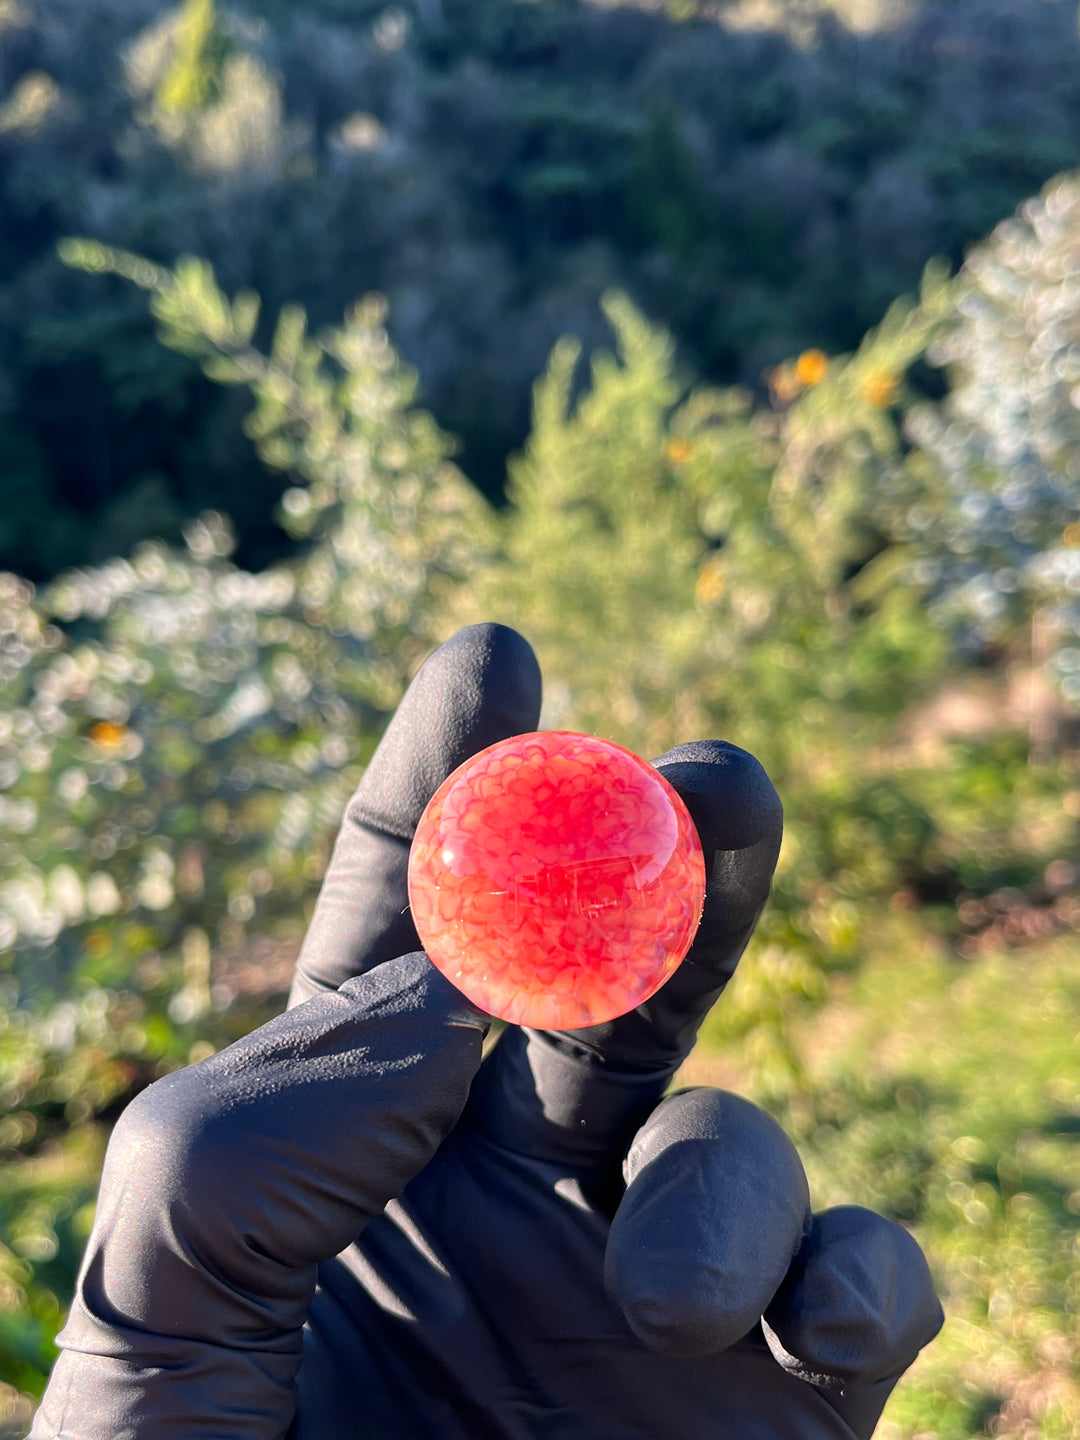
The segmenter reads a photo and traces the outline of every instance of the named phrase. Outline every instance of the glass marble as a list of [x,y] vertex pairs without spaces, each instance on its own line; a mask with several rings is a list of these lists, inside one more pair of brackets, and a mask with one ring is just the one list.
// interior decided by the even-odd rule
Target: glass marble
[[436,792],[420,820],[411,851],[407,878],[414,924],[429,958],[474,1004],[495,1017],[539,1029],[567,1029],[597,1024],[632,1010],[658,990],[680,964],[696,932],[704,901],[705,867],[699,838],[685,805],[670,784],[647,762],[613,742],[571,732],[553,731],[523,734],[484,749],[456,770]]

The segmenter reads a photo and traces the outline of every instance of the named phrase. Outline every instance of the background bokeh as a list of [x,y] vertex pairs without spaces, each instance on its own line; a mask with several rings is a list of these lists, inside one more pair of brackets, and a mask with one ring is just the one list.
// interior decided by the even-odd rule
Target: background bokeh
[[880,1440],[1068,1440],[1080,1433],[1080,871],[1080,173],[1080,39],[1072,0],[581,0],[304,1],[0,0],[0,1083],[0,1437],[24,1436],[69,1299],[110,1123],[140,1086],[225,1044],[279,1010],[341,811],[409,675],[440,638],[481,617],[516,625],[536,646],[547,674],[545,723],[608,734],[648,756],[695,735],[720,734],[760,756],[785,801],[788,832],[768,915],[682,1079],[738,1088],[780,1117],[805,1156],[816,1204],[868,1203],[910,1227],[928,1252],[949,1322],[887,1407]]

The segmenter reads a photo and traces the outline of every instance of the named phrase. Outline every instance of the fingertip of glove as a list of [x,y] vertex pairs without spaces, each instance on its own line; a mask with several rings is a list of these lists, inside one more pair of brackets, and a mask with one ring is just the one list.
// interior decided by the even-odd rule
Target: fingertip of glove
[[413,680],[386,731],[349,808],[354,819],[409,841],[428,801],[448,775],[473,754],[509,736],[533,730],[538,724],[542,689],[539,665],[531,646],[516,630],[490,621],[461,629],[429,656]]
[[861,1207],[843,1206],[818,1214],[786,1279],[765,1314],[763,1330],[776,1360],[789,1372],[819,1385],[871,1384],[902,1373],[942,1327],[944,1317],[923,1252],[913,1237],[896,1223]]
[[497,622],[483,622],[462,628],[434,652],[423,668],[439,672],[442,683],[452,679],[462,682],[462,689],[467,690],[471,681],[478,689],[477,701],[492,712],[500,710],[515,720],[527,719],[534,725],[539,714],[542,684],[539,664],[530,643],[515,629]]
[[683,798],[696,824],[706,855],[718,850],[745,849],[775,835],[778,847],[783,821],[783,805],[764,767],[751,753],[723,740],[703,740],[677,746],[651,763]]
[[628,1187],[611,1227],[605,1260],[605,1286],[635,1335],[647,1348],[671,1357],[690,1358],[725,1350],[752,1329],[778,1288],[809,1224],[809,1194],[801,1163],[790,1141],[769,1117],[741,1097],[702,1088],[665,1099],[639,1133],[626,1160]]

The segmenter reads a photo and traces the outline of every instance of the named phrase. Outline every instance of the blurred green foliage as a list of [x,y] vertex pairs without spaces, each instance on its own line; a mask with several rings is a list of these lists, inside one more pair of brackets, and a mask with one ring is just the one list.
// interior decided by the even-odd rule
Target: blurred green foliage
[[[317,327],[334,322],[356,296],[377,289],[389,298],[392,341],[422,377],[424,404],[463,442],[469,477],[498,496],[506,457],[528,434],[530,386],[560,334],[576,333],[590,350],[606,340],[598,299],[613,287],[670,330],[695,375],[763,390],[763,372],[808,347],[850,351],[937,253],[953,263],[1014,205],[1080,156],[1080,86],[1074,9],[1044,0],[766,0],[762,3],[592,4],[579,0],[417,0],[398,5],[352,0],[150,3],[140,0],[3,0],[0,28],[0,565],[41,582],[71,564],[101,562],[151,535],[180,541],[182,522],[213,506],[234,517],[243,565],[257,569],[290,549],[269,518],[280,493],[245,445],[236,396],[207,384],[192,360],[157,348],[143,308],[124,286],[67,273],[54,256],[57,238],[82,233],[172,267],[182,253],[206,256],[229,291],[257,290],[271,314],[299,302]],[[38,526],[36,500],[48,495],[52,524]]]
[[127,560],[65,574],[36,600],[26,583],[6,575],[0,594],[0,943],[5,957],[0,1025],[0,1152],[33,1156],[0,1187],[0,1313],[15,1342],[0,1378],[20,1392],[39,1390],[82,1239],[101,1147],[96,1127],[151,1078],[233,1039],[269,1014],[260,960],[287,964],[299,941],[343,806],[410,671],[433,643],[445,588],[466,578],[484,531],[479,499],[447,459],[451,444],[425,415],[407,408],[415,383],[389,347],[378,301],[358,304],[341,327],[312,340],[296,310],[282,314],[266,355],[250,344],[258,307],[251,295],[225,301],[205,264],[186,262],[173,275],[130,256],[73,244],[68,258],[100,269],[109,263],[149,291],[167,343],[199,357],[222,383],[245,383],[257,399],[248,427],[266,461],[289,469],[298,482],[283,494],[282,521],[309,544],[301,559],[254,574],[232,565],[230,526],[217,511],[187,525],[183,552],[147,541]]
[[1064,695],[1080,701],[1080,531],[1075,524],[1080,505],[1080,388],[1080,187],[1072,174],[1061,178],[1028,202],[969,259],[956,299],[956,321],[939,335],[931,352],[934,362],[951,369],[951,392],[946,406],[916,408],[908,419],[909,436],[948,479],[940,507],[921,508],[912,521],[936,537],[923,573],[935,586],[935,607],[941,617],[968,630],[968,638],[989,647],[1014,635],[1017,624],[1036,617],[1039,631],[1031,637],[1036,659],[1051,660]]
[[[228,1042],[277,1009],[343,806],[410,674],[438,639],[477,617],[515,623],[537,647],[548,679],[544,724],[592,729],[652,755],[678,740],[718,733],[761,756],[786,803],[787,833],[770,909],[690,1071],[742,1087],[782,1116],[807,1153],[818,1203],[868,1202],[912,1226],[929,1249],[956,1326],[901,1391],[886,1418],[894,1436],[1067,1436],[1078,1421],[1075,1259],[1077,1093],[1069,1061],[1080,960],[1076,856],[1080,763],[1074,684],[1080,505],[1072,463],[1071,228],[1080,179],[1064,176],[980,246],[957,277],[930,265],[917,299],[898,300],[847,354],[810,347],[770,367],[766,392],[699,381],[669,336],[618,290],[604,292],[612,352],[561,339],[535,387],[532,432],[511,466],[506,505],[492,508],[452,463],[457,444],[417,402],[417,379],[391,345],[386,301],[368,295],[332,327],[223,284],[204,258],[165,265],[95,239],[62,242],[63,276],[92,278],[123,312],[147,304],[162,344],[146,374],[165,377],[174,357],[234,397],[261,476],[275,472],[291,555],[257,571],[236,563],[228,519],[216,508],[185,524],[183,547],[153,542],[35,589],[12,573],[0,581],[0,1357],[0,1434],[19,1435],[45,1378],[92,1209],[95,1178],[107,1126],[139,1086]],[[190,127],[148,87],[149,125]],[[399,19],[382,15],[384,54],[405,53]],[[563,9],[538,5],[534,24],[557,28]],[[223,96],[239,49],[220,54]],[[658,131],[655,166],[670,171]],[[506,7],[479,7],[489,25]]]

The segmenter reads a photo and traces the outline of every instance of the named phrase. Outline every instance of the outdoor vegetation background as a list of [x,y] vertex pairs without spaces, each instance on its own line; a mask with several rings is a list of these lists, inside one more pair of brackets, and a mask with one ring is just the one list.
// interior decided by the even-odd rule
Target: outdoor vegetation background
[[279,1010],[343,806],[415,666],[461,623],[494,618],[522,629],[545,665],[545,726],[590,729],[653,756],[679,740],[718,734],[758,754],[784,799],[788,828],[771,905],[682,1079],[735,1087],[780,1116],[806,1159],[816,1205],[867,1203],[911,1228],[928,1253],[948,1321],[885,1410],[880,1440],[1068,1440],[1080,1433],[1080,870],[1080,42],[1073,0],[413,0],[247,0],[0,0],[0,1438],[23,1436],[45,1381],[91,1216],[108,1127],[139,1087],[222,1046]]

